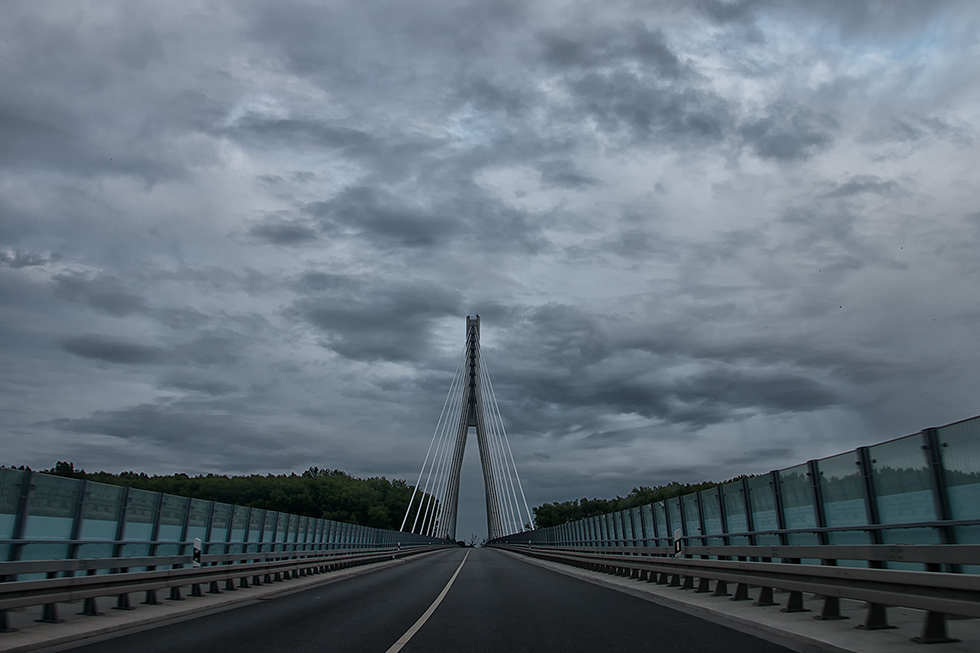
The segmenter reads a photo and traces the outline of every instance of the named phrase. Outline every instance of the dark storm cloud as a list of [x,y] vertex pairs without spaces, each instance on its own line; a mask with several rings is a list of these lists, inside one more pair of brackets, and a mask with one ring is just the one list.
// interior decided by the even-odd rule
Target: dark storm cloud
[[886,116],[865,131],[861,138],[868,142],[885,142],[918,143],[935,139],[941,139],[960,144],[968,144],[974,141],[976,137],[976,132],[961,125],[953,125],[941,116],[922,116],[908,113],[900,116]]
[[324,345],[343,357],[358,361],[423,361],[430,352],[432,341],[431,329],[436,320],[449,316],[459,316],[462,302],[461,293],[448,287],[429,283],[373,283],[368,279],[319,276],[314,273],[304,275],[300,283],[316,292],[298,301],[290,311],[304,317],[322,332]]
[[147,311],[147,307],[144,298],[129,291],[119,279],[108,276],[99,276],[92,278],[87,275],[66,273],[53,276],[57,294],[69,300],[82,302],[98,311],[114,317],[122,317]]
[[651,83],[639,75],[626,69],[619,69],[608,73],[596,72],[589,73],[576,80],[569,89],[577,99],[579,108],[589,116],[595,119],[601,128],[614,134],[625,131],[633,138],[648,140],[658,137],[672,140],[691,138],[698,140],[717,141],[722,138],[730,121],[729,108],[724,100],[708,91],[691,88],[677,90]]
[[254,226],[249,230],[250,234],[271,244],[291,246],[309,243],[317,240],[317,234],[316,230],[304,222],[292,220],[268,219]]
[[460,228],[459,221],[452,216],[436,214],[425,206],[414,206],[405,199],[372,187],[358,186],[346,189],[331,199],[307,205],[305,210],[320,221],[322,229],[328,233],[351,231],[382,248],[395,247],[430,247],[444,242],[452,237]]
[[[845,400],[837,388],[818,378],[850,362],[835,359],[833,352],[806,360],[799,348],[780,348],[762,343],[735,342],[716,347],[699,342],[697,334],[690,329],[670,332],[659,324],[654,329],[662,336],[657,341],[641,335],[628,345],[621,334],[614,334],[601,316],[592,316],[573,306],[550,305],[522,315],[520,326],[511,328],[535,347],[524,351],[520,343],[507,343],[523,360],[495,373],[495,381],[503,387],[516,386],[527,387],[523,401],[508,407],[520,424],[537,421],[524,413],[554,412],[551,425],[557,430],[596,424],[586,415],[603,406],[600,413],[633,414],[694,429],[755,415],[768,415],[812,412],[842,404]],[[672,370],[675,365],[700,361],[703,369],[682,373]],[[735,367],[749,360],[755,361],[754,370]],[[625,355],[624,346],[632,348],[638,353],[631,358]],[[880,370],[881,376],[895,370]]]
[[61,346],[64,351],[80,357],[113,364],[134,365],[161,364],[165,362],[171,357],[167,351],[158,347],[134,342],[106,335],[91,334],[69,337],[62,341]]
[[724,460],[724,464],[733,466],[734,469],[739,469],[749,465],[764,465],[769,461],[774,461],[783,460],[791,456],[795,453],[792,449],[784,447],[762,447],[738,453],[729,457]]
[[839,125],[833,117],[790,102],[779,102],[769,106],[762,117],[742,124],[737,132],[760,158],[788,162],[809,158],[818,151],[828,148],[833,143],[833,136]]
[[451,242],[476,238],[485,251],[514,251],[534,253],[549,245],[541,233],[541,229],[527,213],[508,206],[490,196],[470,181],[463,187],[471,193],[445,197],[437,192],[431,196],[419,198],[414,194],[396,193],[376,187],[356,186],[346,188],[330,199],[305,205],[304,211],[318,220],[321,230],[330,238],[354,237],[374,247],[384,250],[407,248],[433,251],[446,248]]
[[[106,174],[141,177],[150,183],[182,175],[184,170],[180,166],[164,159],[145,155],[149,148],[128,148],[102,142],[91,133],[92,125],[68,113],[49,115],[51,108],[38,102],[38,105],[0,106],[0,167],[15,169],[29,168],[52,169],[88,176]],[[152,149],[163,149],[161,144],[156,144]]]
[[226,395],[236,391],[240,388],[234,384],[215,379],[202,378],[184,374],[167,377],[160,382],[161,387],[189,392],[198,393],[214,396]]
[[631,24],[610,28],[602,25],[590,33],[577,38],[558,33],[545,33],[541,35],[543,58],[546,64],[560,70],[577,69],[591,70],[612,65],[622,65],[627,62],[636,63],[651,70],[658,77],[676,79],[690,74],[690,69],[684,65],[668,45],[662,30],[650,30],[643,25]]
[[7,266],[11,268],[18,268],[39,266],[43,266],[55,261],[61,260],[59,256],[55,254],[47,254],[39,252],[25,252],[18,250],[6,251],[0,250],[0,266]]
[[840,184],[836,184],[832,191],[827,192],[826,196],[833,198],[846,197],[868,193],[883,195],[890,195],[901,192],[901,188],[898,183],[893,180],[886,181],[874,175],[860,175],[849,178],[846,182]]
[[238,120],[226,133],[233,137],[246,142],[266,146],[290,148],[335,149],[347,155],[360,156],[377,153],[378,142],[365,131],[348,127],[333,125],[317,120],[297,118],[270,118],[259,115],[249,114]]
[[[267,424],[258,424],[220,405],[201,405],[178,401],[166,403],[142,404],[121,410],[109,411],[97,411],[85,418],[53,420],[50,425],[61,431],[82,434],[102,435],[120,439],[127,446],[151,453],[161,449],[186,449],[194,452],[195,458],[206,460],[217,470],[234,472],[250,466],[249,460],[257,456],[264,458],[269,466],[281,467],[302,466],[309,453],[307,438]],[[279,437],[269,437],[271,430],[276,430]]]
[[582,189],[604,185],[598,179],[582,173],[577,170],[575,164],[569,160],[552,160],[539,163],[537,167],[541,175],[541,183],[546,187],[554,187],[572,189]]
[[750,374],[724,369],[716,369],[678,379],[659,378],[655,375],[644,378],[631,373],[617,374],[604,373],[580,375],[575,379],[536,378],[531,395],[534,399],[555,406],[602,408],[613,413],[638,415],[681,426],[697,428],[741,418],[738,411],[748,411],[742,417],[754,414],[773,414],[810,412],[840,404],[840,398],[826,385],[797,374],[763,371]]

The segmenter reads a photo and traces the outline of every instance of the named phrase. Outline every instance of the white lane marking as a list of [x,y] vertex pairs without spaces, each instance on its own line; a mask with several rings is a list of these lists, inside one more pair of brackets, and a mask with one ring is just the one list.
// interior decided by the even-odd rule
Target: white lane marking
[[422,627],[438,607],[453,584],[460,572],[470,552],[467,551],[461,563],[442,591],[435,600],[423,614],[408,631],[399,638],[385,653],[398,653]]

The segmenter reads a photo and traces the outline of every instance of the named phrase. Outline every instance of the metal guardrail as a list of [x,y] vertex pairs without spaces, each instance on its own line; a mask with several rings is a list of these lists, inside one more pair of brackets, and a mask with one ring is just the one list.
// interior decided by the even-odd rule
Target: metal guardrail
[[[940,564],[975,564],[980,562],[980,545],[917,545],[904,546],[874,545],[685,547],[680,557],[673,557],[674,549],[666,547],[585,548],[528,544],[496,544],[492,546],[524,555],[655,583],[738,600],[750,600],[749,588],[760,588],[755,606],[775,605],[773,589],[789,592],[784,612],[805,612],[803,593],[810,593],[823,597],[823,607],[818,619],[841,619],[840,598],[864,601],[868,604],[866,621],[858,627],[873,630],[889,628],[886,607],[899,606],[924,610],[926,615],[921,634],[913,640],[923,643],[936,643],[956,641],[947,635],[946,616],[980,617],[980,575],[940,572]],[[914,571],[874,568],[886,561],[922,563],[934,571]],[[864,561],[871,565],[865,568],[837,566],[839,560]],[[824,564],[798,564],[802,558],[819,558]],[[736,585],[734,596],[727,590],[730,583]],[[709,586],[710,580],[715,582],[714,591]]]
[[[116,609],[133,609],[129,600],[129,593],[145,592],[145,604],[160,604],[157,590],[170,588],[170,600],[182,600],[181,588],[191,586],[191,596],[203,596],[202,585],[209,585],[208,594],[220,593],[219,582],[225,581],[225,591],[326,572],[343,568],[406,557],[442,548],[449,545],[419,545],[415,546],[377,548],[373,550],[346,550],[297,552],[212,554],[200,556],[201,567],[186,566],[195,563],[192,555],[0,562],[0,593],[0,632],[10,632],[6,610],[43,604],[42,622],[58,623],[57,602],[84,600],[83,615],[95,616],[99,614],[95,601],[97,597],[118,596]],[[48,578],[17,581],[17,576],[44,573]],[[135,567],[146,567],[145,571],[128,571]]]

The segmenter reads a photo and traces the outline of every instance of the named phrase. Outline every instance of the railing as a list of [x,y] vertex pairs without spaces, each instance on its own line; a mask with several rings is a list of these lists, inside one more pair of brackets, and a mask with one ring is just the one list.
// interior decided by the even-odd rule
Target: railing
[[[528,542],[571,544],[594,547],[641,546],[671,546],[678,537],[688,545],[967,544],[980,544],[980,416],[968,420],[818,460],[639,507],[500,538],[500,542]],[[980,567],[975,565],[960,570],[974,574]]]
[[58,623],[57,602],[84,600],[83,615],[99,615],[95,599],[104,596],[117,596],[116,609],[132,609],[128,595],[133,592],[146,592],[144,604],[159,605],[157,590],[170,588],[170,600],[182,600],[181,589],[190,586],[192,596],[203,596],[202,585],[209,585],[208,593],[220,594],[219,582],[224,581],[226,590],[241,588],[349,567],[405,557],[448,546],[443,543],[430,545],[394,546],[375,546],[370,549],[279,553],[265,552],[200,555],[190,555],[0,562],[0,577],[7,581],[0,583],[0,632],[10,632],[6,610],[43,604],[42,622]]
[[186,543],[196,538],[206,542],[204,553],[269,552],[344,549],[381,545],[437,543],[441,540],[412,534],[244,506],[240,506],[7,468],[0,468],[0,561],[171,555],[187,553]]
[[[871,446],[643,506],[499,538],[493,544],[569,550],[580,556],[623,555],[663,556],[681,546],[685,558],[670,560],[680,576],[703,578],[692,572],[684,574],[679,570],[700,565],[705,578],[726,582],[719,574],[733,564],[770,564],[773,557],[793,564],[793,574],[820,576],[826,572],[812,568],[823,564],[835,578],[866,570],[879,582],[883,571],[928,572],[934,598],[922,639],[936,642],[944,636],[946,608],[938,607],[946,581],[950,592],[961,583],[976,584],[980,579],[980,549],[973,545],[980,545],[980,416]],[[881,602],[865,599],[883,613]],[[831,598],[843,596],[832,592],[823,594]]]
[[[0,468],[0,595],[7,601],[22,583],[41,583],[55,595],[83,585],[87,592],[102,591],[103,584],[118,589],[114,583],[127,583],[138,577],[150,593],[167,582],[197,574],[216,575],[223,579],[246,578],[257,565],[267,564],[290,569],[301,569],[305,559],[327,560],[341,553],[352,557],[356,551],[372,552],[445,545],[443,540],[412,534],[310,517],[55,476],[30,471]],[[208,566],[205,570],[171,568],[189,563],[193,540],[201,540],[203,561],[222,562],[220,567]],[[46,604],[44,620],[56,620],[55,603],[61,599],[49,597],[35,604]],[[8,627],[6,609],[0,606],[0,632]],[[80,570],[95,578],[74,576]],[[112,580],[102,579],[111,572]]]
[[[749,589],[759,588],[754,606],[775,606],[773,589],[788,591],[784,612],[804,612],[804,592],[823,596],[823,608],[818,618],[828,620],[841,619],[840,598],[867,601],[867,615],[862,628],[873,630],[889,628],[885,606],[903,606],[927,611],[921,633],[915,640],[924,644],[957,641],[947,636],[946,615],[980,617],[980,576],[955,573],[895,570],[874,567],[888,562],[919,563],[937,568],[941,564],[963,565],[980,561],[980,545],[891,546],[887,545],[845,546],[777,546],[685,547],[677,554],[674,547],[625,547],[585,549],[568,546],[542,546],[529,544],[498,544],[494,546],[538,558],[684,589],[739,601],[751,600]],[[847,560],[869,563],[870,568],[841,567],[836,563]],[[800,564],[800,555],[822,559],[824,565]],[[729,591],[729,584],[735,584],[734,595]]]

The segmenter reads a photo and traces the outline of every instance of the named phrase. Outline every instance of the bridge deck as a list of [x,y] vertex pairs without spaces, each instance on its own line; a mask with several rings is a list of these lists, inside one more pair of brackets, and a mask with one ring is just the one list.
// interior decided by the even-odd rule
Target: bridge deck
[[[785,651],[782,647],[717,623],[740,623],[743,630],[763,632],[798,649],[804,640],[823,641],[829,650],[883,651],[922,650],[907,640],[919,628],[920,618],[910,614],[907,623],[893,611],[896,631],[864,632],[852,628],[859,618],[843,622],[817,622],[811,613],[783,615],[775,608],[762,608],[549,563],[533,562],[497,550],[473,549],[441,604],[401,650],[405,653],[432,651],[590,651],[683,650],[732,653],[739,651]],[[17,615],[22,632],[3,635],[3,650],[31,650],[69,633],[76,644],[98,628],[135,626],[134,632],[102,641],[93,641],[73,650],[98,652],[131,651],[317,651],[387,651],[416,621],[443,590],[467,552],[455,549],[422,556],[417,560],[387,564],[367,574],[366,569],[261,586],[159,606],[142,606],[130,613],[109,611],[111,601],[104,600],[105,617],[76,617],[63,624],[31,624],[26,613]],[[964,642],[940,646],[943,651],[978,650],[980,629],[974,621],[952,623],[951,631]],[[162,624],[139,624],[139,620],[161,615],[178,618],[181,610],[199,612],[204,607],[210,613],[198,618]],[[219,611],[228,601],[239,601],[239,609]],[[343,582],[326,582],[328,578],[344,578]],[[666,600],[680,611],[661,605]]]

